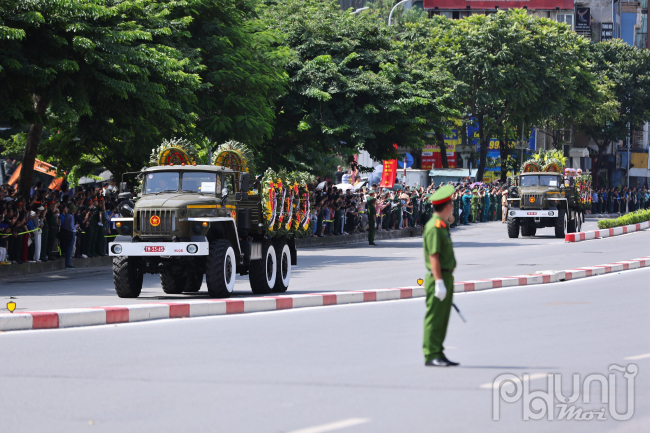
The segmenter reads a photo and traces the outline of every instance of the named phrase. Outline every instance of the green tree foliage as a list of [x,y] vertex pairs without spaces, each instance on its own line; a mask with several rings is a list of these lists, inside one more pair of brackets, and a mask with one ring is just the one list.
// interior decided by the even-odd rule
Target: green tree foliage
[[541,121],[563,110],[568,95],[577,93],[584,80],[575,77],[580,73],[580,53],[586,52],[588,43],[569,30],[567,26],[549,20],[532,17],[524,10],[512,10],[488,15],[473,15],[465,19],[453,21],[446,39],[440,39],[440,53],[445,59],[448,68],[458,83],[456,88],[458,99],[464,108],[465,120],[474,120],[478,126],[480,149],[477,178],[482,178],[485,167],[489,141],[504,123],[518,125],[523,121],[530,125]]
[[29,124],[19,187],[24,196],[28,193],[32,182],[34,160],[38,152],[43,126],[48,125],[54,132],[45,144],[44,154],[55,155],[71,167],[83,154],[92,156],[115,173],[137,168],[146,158],[151,148],[172,131],[182,129],[195,118],[186,107],[196,101],[194,92],[200,85],[198,64],[176,47],[187,34],[190,17],[170,18],[171,13],[186,2],[142,0],[138,2],[95,0],[71,0],[26,2],[17,0],[0,0],[0,106],[15,125]]
[[258,10],[261,6],[257,0],[199,0],[186,10],[194,19],[188,29],[191,34],[188,44],[189,48],[197,51],[204,66],[201,77],[205,86],[197,93],[199,114],[197,128],[215,144],[234,139],[255,146],[272,137],[275,114],[275,100],[284,93],[288,79],[284,67],[291,53],[289,49],[280,45],[280,35],[276,30],[265,27],[258,17]]
[[290,78],[289,92],[278,101],[276,129],[273,139],[266,141],[260,153],[264,163],[275,167],[308,168],[329,155],[349,156],[363,149],[378,160],[396,156],[395,144],[404,147],[421,147],[423,135],[432,122],[438,122],[454,113],[446,105],[437,103],[440,97],[433,73],[413,63],[398,41],[392,40],[393,30],[374,14],[341,12],[336,2],[316,0],[283,0],[277,3],[269,4],[265,16],[266,24],[284,34],[283,42],[293,50],[296,56],[285,67]]
[[[603,154],[611,144],[626,138],[634,128],[638,127],[650,118],[650,77],[647,72],[650,68],[650,52],[630,46],[619,40],[597,43],[591,47],[592,61],[596,72],[606,77],[611,84],[611,91],[613,95],[613,100],[607,104],[594,104],[582,117],[581,128],[598,145],[598,154],[593,169],[593,173],[598,173]],[[599,176],[593,176],[595,187]]]

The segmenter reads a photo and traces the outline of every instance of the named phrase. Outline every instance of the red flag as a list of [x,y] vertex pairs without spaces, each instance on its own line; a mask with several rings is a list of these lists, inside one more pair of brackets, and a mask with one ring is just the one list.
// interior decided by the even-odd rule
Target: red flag
[[397,160],[389,160],[387,161],[383,161],[383,169],[381,182],[379,187],[384,188],[393,188],[395,182],[396,176],[397,164]]

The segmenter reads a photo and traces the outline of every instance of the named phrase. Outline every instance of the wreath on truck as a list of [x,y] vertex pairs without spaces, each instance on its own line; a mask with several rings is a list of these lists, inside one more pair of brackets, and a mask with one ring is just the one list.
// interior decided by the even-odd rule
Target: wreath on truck
[[263,175],[261,183],[261,197],[264,223],[269,236],[276,237],[287,237],[292,235],[305,236],[309,231],[311,224],[310,214],[312,197],[307,186],[316,180],[307,173],[282,171],[278,173],[269,168]]

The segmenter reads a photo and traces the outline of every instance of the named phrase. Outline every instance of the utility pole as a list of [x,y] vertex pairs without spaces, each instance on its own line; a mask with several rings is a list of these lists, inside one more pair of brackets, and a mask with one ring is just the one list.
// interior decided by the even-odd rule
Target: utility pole
[[631,129],[631,125],[632,124],[628,123],[628,127],[627,148],[627,186],[629,189],[630,183],[630,151],[632,139],[631,134],[632,133]]

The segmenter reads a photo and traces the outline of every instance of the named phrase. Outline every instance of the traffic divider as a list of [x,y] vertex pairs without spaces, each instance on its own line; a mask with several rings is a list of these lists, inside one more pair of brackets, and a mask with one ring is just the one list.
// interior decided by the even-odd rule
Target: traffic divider
[[584,232],[570,233],[565,235],[565,242],[578,242],[582,241],[615,236],[644,230],[650,228],[650,220],[645,222],[613,228],[592,231]]

